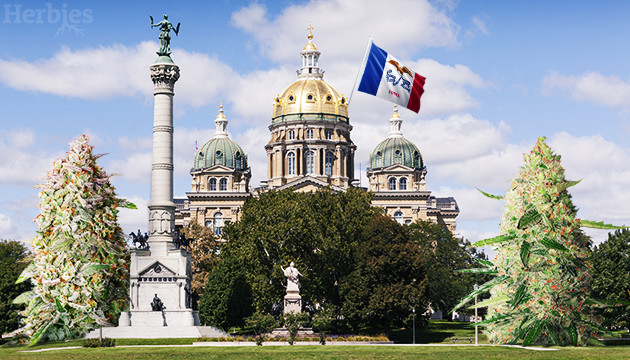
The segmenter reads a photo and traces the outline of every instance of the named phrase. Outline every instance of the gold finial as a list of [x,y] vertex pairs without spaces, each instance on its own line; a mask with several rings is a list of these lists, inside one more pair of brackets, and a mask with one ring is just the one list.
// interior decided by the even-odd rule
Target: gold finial
[[397,105],[395,103],[394,108],[394,113],[392,115],[392,119],[399,119],[401,118],[399,114],[398,113]]
[[306,28],[309,32],[308,36],[307,36],[309,40],[312,40],[313,38],[312,30],[316,29],[315,28],[314,29],[309,21],[309,27]]
[[220,108],[219,113],[216,118],[217,119],[226,119],[223,108],[222,100],[221,98],[220,104]]

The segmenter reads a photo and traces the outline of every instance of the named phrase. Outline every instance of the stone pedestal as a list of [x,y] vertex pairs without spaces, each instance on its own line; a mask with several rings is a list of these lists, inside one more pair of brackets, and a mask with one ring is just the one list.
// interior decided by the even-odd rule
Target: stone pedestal
[[295,293],[289,293],[285,295],[284,300],[284,309],[283,313],[285,314],[292,313],[301,313],[302,308],[302,304],[301,297],[299,294]]

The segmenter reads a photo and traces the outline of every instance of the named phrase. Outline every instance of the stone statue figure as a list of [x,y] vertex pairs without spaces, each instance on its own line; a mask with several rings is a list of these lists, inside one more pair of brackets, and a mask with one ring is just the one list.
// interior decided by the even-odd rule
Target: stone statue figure
[[161,311],[165,309],[165,307],[161,300],[157,295],[156,293],[151,304],[152,310],[153,311]]
[[289,267],[285,269],[281,265],[281,269],[282,269],[284,274],[287,278],[287,292],[293,291],[298,292],[299,292],[299,280],[298,276],[304,276],[295,268],[294,263],[295,262],[291,262]]
[[160,33],[159,37],[160,41],[160,47],[156,54],[159,56],[170,56],[171,53],[170,48],[170,38],[171,40],[170,32],[172,29],[177,36],[181,25],[179,22],[176,27],[172,25],[172,23],[168,21],[168,16],[165,14],[163,14],[164,19],[158,23],[154,23],[153,18],[154,17],[150,16],[151,24],[151,28],[156,27],[160,27]]

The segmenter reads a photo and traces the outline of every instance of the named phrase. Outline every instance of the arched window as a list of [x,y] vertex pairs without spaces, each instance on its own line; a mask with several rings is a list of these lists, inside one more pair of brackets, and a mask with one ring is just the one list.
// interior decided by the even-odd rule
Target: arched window
[[394,213],[394,220],[400,224],[403,224],[403,213],[400,211],[398,211]]
[[222,233],[223,221],[223,216],[221,212],[216,212],[218,213],[215,213],[213,221],[215,235],[219,235],[219,237]]
[[382,155],[381,151],[379,151],[376,153],[375,166],[377,168],[383,167],[382,166]]
[[399,190],[406,190],[407,184],[407,179],[403,177],[404,178],[400,178],[399,183]]
[[227,179],[225,178],[221,178],[219,182],[219,190],[222,191],[227,191]]
[[309,174],[314,174],[315,157],[315,153],[312,151],[308,151],[306,154],[306,173]]
[[395,152],[394,157],[394,162],[395,164],[399,164],[402,163],[402,153],[398,148]]
[[327,152],[325,158],[325,174],[330,176],[331,174],[332,176],[332,170],[334,158],[334,156],[332,152]]
[[331,130],[325,130],[325,136],[326,140],[332,140],[333,131]]
[[235,154],[235,168],[237,169],[241,169],[242,167],[242,160],[240,152],[237,151]]
[[314,130],[312,129],[307,129],[306,134],[306,138],[309,139],[313,139],[314,137]]
[[295,175],[295,154],[294,152],[290,152],[287,157],[288,159],[288,175]]
[[217,186],[217,182],[216,178],[211,178],[209,181],[209,190],[212,191],[216,191]]
[[389,190],[396,190],[396,179],[392,177],[393,178],[389,178]]
[[289,140],[293,140],[295,138],[295,134],[294,130],[290,130],[288,133],[288,138]]
[[414,151],[413,158],[414,156],[414,167],[419,168],[420,166],[420,156],[418,152],[419,151]]
[[211,228],[213,225],[213,220],[206,220],[205,222],[205,226],[209,228]]

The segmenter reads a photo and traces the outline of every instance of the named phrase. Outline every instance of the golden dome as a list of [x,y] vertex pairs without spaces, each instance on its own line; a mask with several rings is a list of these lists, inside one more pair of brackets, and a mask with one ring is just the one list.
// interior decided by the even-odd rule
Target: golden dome
[[303,51],[318,51],[317,46],[309,40],[305,46],[304,47]]
[[274,108],[273,117],[292,114],[302,114],[309,113],[338,115],[348,118],[347,103],[347,99],[333,87],[321,79],[310,79],[300,79],[287,87],[279,96],[274,99]]

